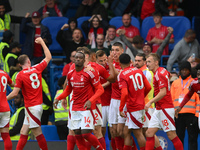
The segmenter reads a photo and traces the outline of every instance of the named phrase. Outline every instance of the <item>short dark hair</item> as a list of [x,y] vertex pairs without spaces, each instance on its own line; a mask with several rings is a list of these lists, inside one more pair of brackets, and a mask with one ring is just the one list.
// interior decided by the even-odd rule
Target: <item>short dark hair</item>
[[162,17],[162,13],[158,11],[156,11],[151,15],[154,16],[158,16]]
[[98,50],[96,53],[96,58],[101,57],[105,55],[106,55],[105,51],[101,50]]
[[146,61],[146,55],[143,53],[138,53],[136,56],[142,57],[143,60]]
[[143,36],[142,38],[140,35],[135,36],[133,38],[133,42],[131,43],[136,44],[143,44],[144,42]]
[[27,55],[23,54],[24,55],[20,55],[18,58],[18,62],[22,65],[24,65],[26,61],[29,57]]
[[131,59],[129,55],[125,53],[124,53],[119,56],[119,60],[121,64],[125,64],[125,65],[130,63],[130,61]]
[[82,52],[82,53],[90,55],[90,51],[87,47],[83,46],[84,47],[78,47],[76,51],[77,52]]
[[114,25],[110,25],[109,24],[108,29],[111,28],[115,29],[116,31],[116,27]]
[[118,46],[122,48],[123,48],[123,47],[122,43],[118,42],[116,42],[112,45],[114,46]]
[[85,54],[82,52],[80,51],[75,54],[79,54],[78,53],[82,54],[84,59],[85,59]]
[[158,54],[154,53],[150,53],[146,58],[151,57],[153,57],[154,61],[156,61],[160,62],[160,58]]
[[58,83],[58,85],[61,89],[66,79],[66,76],[61,76],[63,77],[59,78]]
[[185,33],[184,37],[188,37],[194,34],[196,34],[196,32],[192,29],[188,29]]

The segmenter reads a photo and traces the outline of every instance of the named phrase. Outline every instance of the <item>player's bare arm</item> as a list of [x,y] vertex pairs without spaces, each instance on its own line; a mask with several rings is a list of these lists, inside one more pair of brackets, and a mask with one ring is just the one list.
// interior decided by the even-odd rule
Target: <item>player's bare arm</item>
[[108,62],[110,73],[110,75],[106,80],[112,83],[114,83],[116,80],[116,78],[118,74],[116,74],[115,69],[115,67],[113,65],[113,59],[110,55],[108,58]]
[[166,87],[162,87],[164,88],[161,88],[158,94],[145,105],[145,110],[148,111],[148,109],[152,104],[153,103],[158,102],[160,100],[166,95],[167,92],[166,89],[167,91]]
[[47,63],[48,64],[52,58],[51,54],[43,39],[40,37],[39,37],[34,41],[37,43],[41,45],[44,51],[45,57],[44,59]]
[[7,96],[7,100],[10,100],[16,97],[18,94],[20,90],[20,88],[16,87],[14,87],[13,91]]
[[110,85],[110,82],[108,80],[106,83],[102,84],[102,87],[105,88]]

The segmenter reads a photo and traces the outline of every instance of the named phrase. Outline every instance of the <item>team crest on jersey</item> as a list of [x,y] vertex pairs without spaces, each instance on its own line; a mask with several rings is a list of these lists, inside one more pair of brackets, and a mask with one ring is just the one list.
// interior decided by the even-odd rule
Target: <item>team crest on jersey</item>
[[168,142],[167,142],[166,138],[165,138],[162,136],[157,136],[159,140],[161,146],[163,150],[167,150],[168,146]]
[[159,34],[160,38],[164,38],[164,32],[160,32]]
[[84,78],[82,74],[81,76],[81,80],[82,82]]
[[131,30],[129,33],[128,31],[128,36],[131,37],[133,36],[133,32]]

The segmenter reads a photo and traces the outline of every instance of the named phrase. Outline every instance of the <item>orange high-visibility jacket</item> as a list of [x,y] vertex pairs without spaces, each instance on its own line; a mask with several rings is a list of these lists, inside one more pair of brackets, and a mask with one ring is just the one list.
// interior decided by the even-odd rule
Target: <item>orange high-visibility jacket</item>
[[[182,86],[181,79],[182,81],[181,77],[173,82],[171,86],[171,92],[173,103],[176,110],[180,104],[179,101],[180,94],[182,94],[186,95],[188,92],[189,91],[188,88],[190,85],[191,81],[193,81],[193,78],[191,76],[187,77],[184,81],[183,79],[183,84]],[[199,108],[199,97],[197,93],[194,93],[190,100],[189,100],[179,113],[190,113],[195,114],[198,118]],[[187,82],[187,86],[186,84]]]

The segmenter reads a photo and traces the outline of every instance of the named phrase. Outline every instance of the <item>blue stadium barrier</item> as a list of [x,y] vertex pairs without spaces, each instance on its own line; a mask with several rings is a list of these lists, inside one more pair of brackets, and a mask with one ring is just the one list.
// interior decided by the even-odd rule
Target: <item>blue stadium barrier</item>
[[84,38],[85,40],[88,35],[85,35],[85,34],[81,26],[83,22],[91,18],[91,16],[85,16],[83,17],[79,17],[77,20],[78,24],[78,28],[80,28],[82,32]]
[[200,17],[196,16],[195,15],[192,19],[192,29],[195,30],[196,34],[196,38],[200,44]]
[[56,37],[58,32],[62,26],[66,23],[68,23],[68,18],[64,17],[46,17],[48,18],[44,18],[41,23],[45,26],[48,27],[52,38],[52,43],[49,47],[49,50],[53,53],[62,53],[63,50],[59,44],[56,40]]
[[55,125],[41,125],[42,132],[44,136],[47,141],[54,141],[59,140],[59,135],[58,137],[57,129]]
[[[191,28],[191,24],[188,18],[184,17],[179,17],[175,16],[177,17],[163,17],[162,22],[163,25],[168,26],[169,26],[173,27],[174,31],[173,33],[174,35],[174,42],[173,44],[169,44],[169,51],[172,51],[176,43],[180,41],[183,37],[186,31],[187,30]],[[144,19],[142,23],[141,32],[142,37],[146,40],[147,32],[148,34],[149,29],[155,26],[155,24],[153,20],[153,17],[148,17]]]
[[76,12],[78,8],[82,2],[82,0],[70,0],[70,4],[69,8],[66,13],[65,16],[68,18],[75,17]]
[[[123,25],[122,21],[122,17],[120,16],[116,17],[113,17],[109,22],[110,25],[113,25],[117,28],[121,27]],[[136,27],[140,30],[140,24],[137,18],[133,17],[131,17],[131,24]]]

